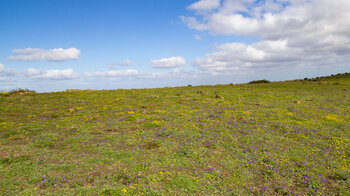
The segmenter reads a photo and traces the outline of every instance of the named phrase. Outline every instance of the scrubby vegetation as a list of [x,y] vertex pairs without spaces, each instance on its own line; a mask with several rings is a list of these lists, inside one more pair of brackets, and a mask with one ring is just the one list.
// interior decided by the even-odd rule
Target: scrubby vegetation
[[310,79],[252,85],[246,84],[233,85],[201,86],[134,90],[75,91],[48,93],[13,93],[9,96],[0,96],[0,192],[4,195],[140,195],[185,195],[189,194],[208,195],[350,195],[350,78],[348,74],[318,78],[316,82]]
[[257,80],[249,82],[249,84],[255,84],[266,83],[270,83],[270,81],[265,79],[261,80]]
[[8,93],[9,95],[14,94],[20,94],[33,93],[37,93],[33,90],[18,88],[16,89],[10,90]]

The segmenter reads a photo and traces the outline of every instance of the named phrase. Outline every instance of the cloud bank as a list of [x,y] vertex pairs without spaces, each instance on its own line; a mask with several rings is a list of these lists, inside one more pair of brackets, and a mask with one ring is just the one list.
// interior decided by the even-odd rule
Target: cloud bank
[[58,69],[52,70],[42,70],[30,68],[24,71],[24,75],[30,78],[37,79],[45,79],[56,80],[60,80],[73,79],[78,77],[79,75],[75,73],[74,72],[72,69],[56,70]]
[[64,49],[60,48],[55,48],[50,50],[46,50],[37,48],[27,48],[25,49],[16,49],[12,51],[14,53],[18,55],[16,56],[12,56],[8,57],[8,60],[15,61],[61,61],[74,60],[79,59],[80,54],[81,54],[80,50],[73,48]]
[[151,63],[150,63],[152,67],[157,68],[173,68],[186,65],[186,61],[183,57],[179,56],[175,57],[165,58],[153,60],[152,59]]
[[[243,0],[223,0],[218,7],[214,6],[216,9],[210,12],[202,12],[203,8],[197,5],[208,4],[209,0],[201,0],[189,6],[196,14],[188,17],[182,16],[183,21],[189,28],[201,31],[207,31],[215,35],[238,36],[248,36],[260,38],[260,41],[252,44],[238,43],[227,43],[215,47],[215,51],[203,57],[197,58],[192,64],[200,69],[213,72],[217,72],[236,71],[244,69],[269,68],[315,65],[336,62],[346,64],[350,56],[350,1],[346,0],[337,0],[333,1],[323,0],[267,0],[263,1]],[[218,1],[212,0],[212,5]]]

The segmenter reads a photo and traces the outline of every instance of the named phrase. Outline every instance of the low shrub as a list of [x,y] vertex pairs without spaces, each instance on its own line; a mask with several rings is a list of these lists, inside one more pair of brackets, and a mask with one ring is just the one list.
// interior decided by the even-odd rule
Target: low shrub
[[265,79],[261,80],[257,80],[249,82],[249,84],[253,84],[264,83],[270,83],[270,81]]

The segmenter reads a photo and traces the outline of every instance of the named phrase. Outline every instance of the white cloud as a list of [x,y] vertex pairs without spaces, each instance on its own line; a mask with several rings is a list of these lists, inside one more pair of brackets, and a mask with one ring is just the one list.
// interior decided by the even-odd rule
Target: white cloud
[[12,56],[8,57],[8,60],[17,61],[39,61],[43,60],[50,61],[59,61],[74,60],[79,59],[80,53],[81,55],[80,50],[79,50],[75,48],[61,49],[63,48],[57,48],[49,50],[40,49],[36,48],[28,48],[24,49],[16,49],[12,51],[14,53],[18,55],[16,56]]
[[[193,63],[194,66],[198,67],[203,70],[209,71],[216,72],[236,71],[255,68],[281,67],[289,65],[293,63],[299,63],[303,61],[309,59],[303,57],[303,53],[302,49],[289,47],[286,40],[279,40],[277,41],[263,41],[250,45],[239,43],[230,43],[218,46],[214,49],[217,51],[200,58],[197,58]],[[317,56],[311,56],[308,58],[317,58]]]
[[220,5],[220,0],[201,0],[197,2],[192,4],[189,7],[188,5],[188,9],[200,11],[207,10],[211,10],[219,7]]
[[109,78],[113,77],[117,78],[119,77],[136,76],[140,73],[138,70],[130,69],[126,69],[128,70],[112,70],[101,72],[95,72],[91,74],[92,73],[87,73],[87,76],[106,77],[110,77]]
[[107,64],[108,68],[111,69],[115,69],[117,67],[124,66],[128,66],[132,65],[132,61],[128,59],[123,62],[111,63]]
[[152,67],[157,68],[174,68],[180,66],[186,65],[186,61],[183,57],[179,56],[175,57],[165,58],[160,59],[152,60],[150,64],[151,64]]
[[349,58],[350,54],[350,1],[346,0],[337,0],[333,1],[325,0],[267,0],[258,2],[253,0],[224,0],[215,11],[211,12],[203,13],[200,8],[193,8],[195,12],[195,16],[181,17],[183,21],[189,28],[201,31],[208,31],[215,35],[240,36],[252,36],[260,38],[260,41],[249,45],[240,43],[228,43],[216,47],[214,52],[195,60],[192,64],[201,69],[209,71],[220,71],[224,72],[228,70],[235,71],[242,69],[261,68],[274,68],[282,66],[315,65],[336,61],[345,64]]
[[50,79],[57,80],[72,79],[77,78],[79,75],[73,72],[75,71],[71,69],[57,70],[58,69],[52,70],[42,70],[30,68],[24,71],[24,75],[30,78],[37,79]]

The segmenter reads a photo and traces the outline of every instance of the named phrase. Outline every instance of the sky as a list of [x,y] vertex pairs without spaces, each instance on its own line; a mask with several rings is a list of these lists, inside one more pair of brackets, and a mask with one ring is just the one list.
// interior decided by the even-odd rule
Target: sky
[[31,89],[40,92],[50,92],[68,89],[88,89],[153,88],[192,85],[206,85],[236,83],[243,83],[260,79],[278,81],[320,76],[346,72],[350,72],[350,0],[169,0],[30,0],[0,0],[0,90],[9,90],[17,88]]

